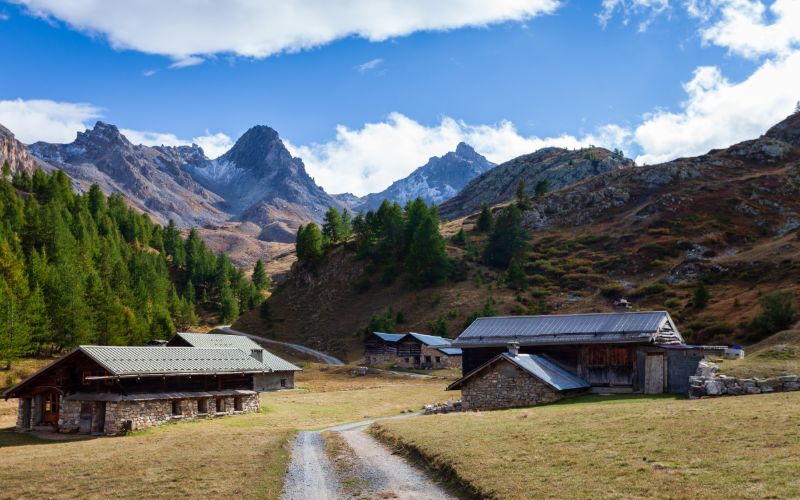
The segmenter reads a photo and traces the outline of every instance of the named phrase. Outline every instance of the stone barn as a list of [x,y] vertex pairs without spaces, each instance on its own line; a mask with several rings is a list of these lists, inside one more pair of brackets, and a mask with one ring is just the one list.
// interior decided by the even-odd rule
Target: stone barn
[[424,369],[461,368],[461,349],[451,346],[452,340],[441,337],[411,332],[405,334],[399,333],[390,333],[374,332],[365,340],[365,347],[364,360],[366,365],[375,365],[385,363],[392,363],[404,368]]
[[3,398],[19,398],[16,428],[21,431],[36,429],[112,435],[183,419],[205,418],[259,411],[259,392],[265,390],[258,380],[289,369],[290,364],[282,360],[277,371],[271,367],[272,358],[235,348],[150,346],[145,347],[81,346],[3,392]]
[[564,369],[546,358],[535,354],[520,354],[516,345],[512,344],[508,352],[499,354],[448,387],[447,390],[462,390],[462,408],[466,410],[481,410],[530,406],[558,401],[563,398],[587,392],[591,387],[589,383]]
[[[473,407],[492,407],[485,401],[494,398],[498,407],[502,407],[515,397],[499,393],[477,395],[489,389],[477,381],[502,369],[508,378],[511,373],[509,363],[524,371],[516,360],[525,355],[532,355],[531,362],[542,368],[554,366],[585,382],[589,391],[597,393],[688,393],[689,377],[694,374],[700,361],[708,354],[721,355],[725,347],[686,345],[670,315],[664,311],[648,311],[535,316],[521,316],[478,318],[453,342],[453,347],[461,347],[463,354],[462,378],[450,388],[467,388],[464,404],[470,406],[469,398],[477,398]],[[521,375],[516,378],[525,386],[536,385],[535,378]],[[555,397],[545,387],[541,391],[542,403]]]
[[254,390],[262,392],[294,388],[294,373],[302,369],[268,351],[264,347],[247,337],[239,335],[225,334],[207,334],[178,332],[173,338],[168,341],[166,345],[172,347],[225,348],[238,349],[256,359],[269,368],[269,372],[254,375]]

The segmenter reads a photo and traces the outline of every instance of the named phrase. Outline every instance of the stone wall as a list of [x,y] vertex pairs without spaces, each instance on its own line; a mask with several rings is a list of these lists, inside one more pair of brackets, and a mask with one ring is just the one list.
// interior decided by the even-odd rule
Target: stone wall
[[[437,349],[423,344],[421,348],[419,365],[414,362],[414,357],[404,358],[399,357],[390,359],[398,366],[404,368],[415,368],[421,365],[432,369],[451,368],[461,368],[461,356],[455,356],[451,357],[446,355]],[[430,356],[430,363],[426,362],[426,356]],[[437,357],[440,360],[437,362]]]
[[800,390],[800,377],[792,375],[768,378],[739,378],[721,375],[693,376],[689,378],[689,398],[743,395]]
[[466,381],[461,388],[462,394],[462,409],[467,410],[483,410],[516,407],[529,406],[559,401],[563,396],[548,385],[507,361],[500,360],[493,365],[476,374]]

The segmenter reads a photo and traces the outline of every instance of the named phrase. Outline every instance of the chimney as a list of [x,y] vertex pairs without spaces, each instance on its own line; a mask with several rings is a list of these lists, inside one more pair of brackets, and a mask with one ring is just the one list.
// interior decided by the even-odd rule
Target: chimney
[[260,362],[263,362],[263,350],[259,349],[252,349],[251,352],[251,357],[252,357]]
[[508,351],[511,356],[515,356],[516,357],[519,353],[519,343],[515,342],[508,342],[507,345]]

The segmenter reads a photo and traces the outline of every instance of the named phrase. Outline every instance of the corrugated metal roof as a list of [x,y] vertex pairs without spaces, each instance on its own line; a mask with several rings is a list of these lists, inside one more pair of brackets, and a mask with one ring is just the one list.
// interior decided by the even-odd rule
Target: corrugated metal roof
[[178,347],[128,347],[106,346],[80,346],[79,349],[109,371],[113,375],[122,375],[188,373],[260,372],[269,370],[265,365],[239,349],[218,348],[214,349]]
[[302,371],[300,368],[268,351],[264,347],[247,337],[238,335],[220,334],[208,334],[179,332],[176,335],[184,340],[195,348],[231,348],[238,349],[249,355],[252,350],[262,350],[262,363],[273,371]]
[[515,356],[505,352],[501,356],[510,361],[532,375],[538,378],[558,391],[588,388],[592,387],[588,382],[574,374],[564,369],[542,356],[533,354],[519,354]]
[[406,335],[404,334],[387,333],[379,332],[373,332],[373,334],[387,342],[397,342]]
[[503,345],[508,342],[515,341],[523,345],[538,344],[590,343],[629,342],[649,342],[659,330],[666,327],[676,335],[676,339],[683,342],[676,329],[672,330],[674,324],[666,311],[652,311],[650,312],[624,312],[557,315],[494,317],[478,318],[453,342],[453,346],[484,345]]
[[513,355],[509,353],[502,353],[482,365],[448,386],[446,390],[453,390],[461,388],[464,382],[483,371],[497,362],[503,360],[510,362],[559,391],[591,388],[590,384],[583,379],[559,366],[543,356],[532,354],[521,354]]
[[453,340],[437,336],[430,335],[417,333],[413,332],[409,332],[408,335],[412,336],[421,342],[429,346],[450,346]]
[[461,349],[459,348],[447,347],[438,347],[437,350],[449,356],[460,356],[463,354]]
[[256,394],[256,391],[250,390],[232,389],[228,390],[190,391],[155,393],[136,393],[128,394],[106,393],[76,393],[65,396],[64,400],[85,401],[138,401],[172,399],[203,398],[226,396],[240,396]]
[[199,348],[236,348],[248,353],[253,349],[263,349],[263,347],[247,337],[238,335],[216,334],[193,333],[179,332],[176,335],[184,340],[194,347]]

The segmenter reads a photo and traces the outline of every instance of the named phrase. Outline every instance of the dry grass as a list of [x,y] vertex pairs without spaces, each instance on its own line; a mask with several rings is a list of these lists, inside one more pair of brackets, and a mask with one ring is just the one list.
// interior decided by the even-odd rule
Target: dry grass
[[297,429],[314,429],[357,420],[395,414],[428,402],[448,399],[441,383],[382,376],[350,377],[345,370],[320,371],[317,364],[298,375],[298,390],[262,395],[262,413],[202,421],[190,421],[159,427],[124,437],[65,442],[44,441],[29,435],[0,430],[0,498],[38,497],[123,498],[158,498],[201,495],[208,496],[276,498],[279,494],[289,454],[289,441]]
[[430,416],[410,421],[383,421],[375,428],[384,438],[398,440],[443,469],[453,473],[488,497],[505,498],[640,498],[644,497],[679,498],[784,498],[800,496],[800,428],[796,421],[800,406],[800,393],[776,394],[696,400],[635,397],[607,399],[590,397],[568,403],[528,409]]
[[745,358],[738,360],[725,360],[720,363],[721,372],[727,375],[746,378],[755,377],[763,378],[784,375],[800,375],[800,330],[787,330],[773,335],[762,341],[747,348]]

